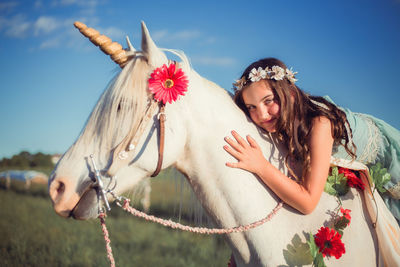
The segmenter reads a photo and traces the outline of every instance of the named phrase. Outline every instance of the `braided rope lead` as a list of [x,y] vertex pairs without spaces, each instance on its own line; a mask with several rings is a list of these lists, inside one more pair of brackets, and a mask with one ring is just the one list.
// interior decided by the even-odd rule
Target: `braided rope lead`
[[125,198],[122,208],[133,215],[144,219],[150,221],[158,223],[164,226],[185,231],[202,234],[225,234],[243,232],[247,231],[261,225],[266,222],[270,221],[283,205],[283,202],[279,202],[273,210],[265,217],[259,220],[249,224],[242,226],[238,226],[230,228],[222,228],[224,229],[215,228],[193,227],[180,224],[172,221],[159,218],[142,212],[137,210],[129,205],[129,200]]
[[110,246],[111,240],[109,239],[109,235],[105,222],[106,213],[100,213],[99,216],[100,221],[106,245],[107,257],[109,259],[111,267],[115,267],[115,262],[112,252],[111,244]]

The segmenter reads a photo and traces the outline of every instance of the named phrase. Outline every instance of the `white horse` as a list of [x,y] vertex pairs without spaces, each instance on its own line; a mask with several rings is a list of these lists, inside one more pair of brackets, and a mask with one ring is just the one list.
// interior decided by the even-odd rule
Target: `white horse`
[[[253,123],[249,121],[224,89],[200,76],[192,69],[183,53],[176,52],[181,59],[180,66],[188,76],[189,84],[187,93],[176,102],[166,105],[165,140],[165,149],[162,169],[173,165],[186,176],[195,193],[206,211],[218,227],[225,228],[252,223],[266,216],[279,203],[276,195],[270,190],[254,175],[246,171],[226,167],[225,163],[234,159],[223,150],[224,138],[233,129],[243,136],[249,134],[260,144],[267,159],[282,171],[287,173],[283,161],[286,152],[270,138],[262,135]],[[115,192],[119,194],[132,186],[139,180],[152,174],[157,164],[158,142],[156,131],[158,125],[157,110],[151,114],[154,121],[148,122],[137,144],[136,149],[129,152],[125,162],[115,156],[119,144],[138,129],[152,96],[148,89],[148,79],[151,72],[156,68],[168,63],[165,53],[155,45],[143,22],[142,27],[142,51],[136,53],[131,49],[131,58],[101,97],[77,140],[64,155],[53,172],[49,185],[49,189],[55,211],[61,216],[82,219],[96,218],[98,214],[98,197],[93,186],[92,165],[87,158],[93,153],[96,165],[104,168],[104,174],[109,170],[109,175],[118,175],[118,183]],[[246,232],[226,235],[226,240],[233,252],[234,257],[238,266],[289,266],[310,264],[304,244],[309,233],[316,233],[319,228],[331,220],[331,213],[338,205],[334,197],[323,193],[319,204],[311,214],[305,215],[286,205],[269,222]],[[340,259],[330,258],[325,260],[328,266],[375,266],[379,263],[377,239],[363,201],[363,195],[352,188],[343,200],[343,207],[352,210],[352,220],[342,239],[346,247],[346,252]],[[120,167],[109,169],[117,160],[122,161]]]

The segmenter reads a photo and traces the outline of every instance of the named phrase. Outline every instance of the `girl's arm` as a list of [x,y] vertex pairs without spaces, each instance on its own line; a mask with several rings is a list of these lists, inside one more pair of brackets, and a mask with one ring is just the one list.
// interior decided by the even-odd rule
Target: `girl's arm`
[[314,118],[309,141],[310,151],[310,169],[303,178],[304,183],[299,184],[286,176],[264,158],[260,148],[254,139],[247,135],[247,142],[234,131],[232,133],[237,142],[230,138],[225,139],[230,146],[224,146],[225,150],[239,161],[236,163],[226,163],[227,167],[240,168],[254,173],[272,190],[286,203],[304,214],[308,214],[312,212],[318,203],[328,176],[333,143],[330,120],[324,117]]

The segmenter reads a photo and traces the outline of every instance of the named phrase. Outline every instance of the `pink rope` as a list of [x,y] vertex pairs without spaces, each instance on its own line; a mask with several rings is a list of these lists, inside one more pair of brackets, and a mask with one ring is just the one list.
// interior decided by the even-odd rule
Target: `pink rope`
[[107,256],[110,262],[110,265],[111,267],[115,267],[115,262],[112,252],[111,244],[110,246],[111,240],[109,239],[109,235],[105,222],[106,213],[100,213],[99,216],[100,221],[106,245]]
[[[225,234],[242,232],[247,231],[261,225],[266,222],[270,221],[283,205],[283,202],[279,202],[276,206],[266,217],[259,220],[255,222],[242,226],[238,226],[230,228],[212,228],[196,227],[186,226],[172,221],[159,218],[145,213],[137,210],[129,205],[129,200],[125,199],[122,208],[133,215],[144,219],[150,221],[155,222],[170,228],[202,234]],[[110,267],[115,267],[115,261],[112,253],[112,249],[110,243],[109,235],[108,231],[106,227],[105,221],[106,213],[100,213],[99,216],[106,246],[107,256],[110,262]]]
[[241,232],[247,231],[260,225],[271,220],[278,211],[284,204],[280,201],[273,210],[264,218],[252,223],[242,226],[237,226],[235,227],[222,229],[216,228],[193,227],[180,224],[172,221],[159,218],[152,215],[149,215],[143,212],[137,210],[129,205],[129,200],[125,200],[123,204],[122,208],[133,215],[144,219],[150,221],[158,223],[164,226],[185,231],[202,234],[225,234]]

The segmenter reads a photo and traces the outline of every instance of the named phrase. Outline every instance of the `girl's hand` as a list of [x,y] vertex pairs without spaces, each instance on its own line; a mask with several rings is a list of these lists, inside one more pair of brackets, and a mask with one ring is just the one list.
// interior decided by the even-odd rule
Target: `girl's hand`
[[239,161],[237,163],[227,162],[226,166],[234,168],[238,168],[246,170],[259,175],[262,169],[268,162],[264,157],[260,148],[254,139],[248,135],[246,138],[248,140],[243,139],[239,134],[232,130],[232,134],[235,140],[229,137],[225,137],[225,141],[231,146],[225,145],[223,149]]

